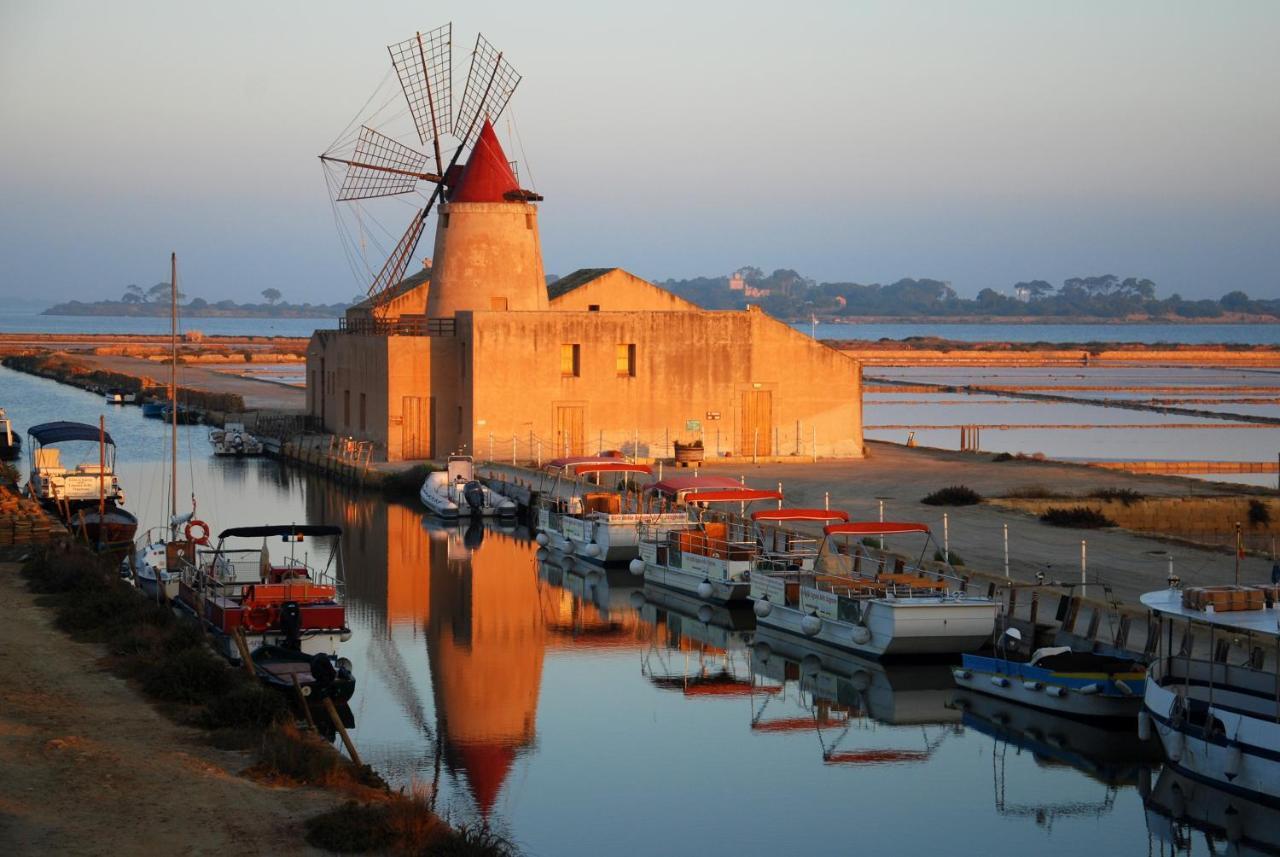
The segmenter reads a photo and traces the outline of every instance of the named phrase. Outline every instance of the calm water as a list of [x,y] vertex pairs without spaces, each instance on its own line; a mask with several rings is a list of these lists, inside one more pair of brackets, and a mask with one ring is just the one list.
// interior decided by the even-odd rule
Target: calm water
[[[1105,324],[1095,325],[1073,324],[966,324],[932,321],[925,323],[817,324],[815,333],[819,339],[901,340],[910,337],[937,337],[961,341],[995,341],[1069,343],[1103,342],[1275,344],[1280,343],[1280,324]],[[809,323],[795,323],[794,327],[808,334],[814,329]]]
[[[0,332],[82,333],[141,334],[168,335],[171,323],[167,316],[152,318],[76,316],[42,316],[39,309],[17,308],[0,315]],[[180,319],[180,329],[184,331],[199,331],[207,335],[241,335],[309,337],[316,328],[337,328],[338,318],[232,318],[206,317]]]
[[[1170,786],[1134,749],[1131,736],[1097,732],[975,700],[957,707],[947,671],[934,666],[883,667],[858,661],[828,672],[815,670],[777,639],[765,651],[752,637],[750,617],[702,610],[643,591],[632,577],[541,562],[523,530],[442,528],[413,507],[385,504],[287,470],[268,460],[222,462],[211,458],[202,428],[183,429],[183,493],[195,482],[202,516],[216,528],[271,521],[343,524],[352,641],[343,648],[358,673],[355,739],[366,760],[397,785],[435,790],[439,808],[458,820],[486,819],[532,854],[778,855],[806,851],[968,855],[1011,853],[1049,855],[1173,853],[1220,854],[1226,845],[1172,826],[1155,809],[1147,810],[1136,784],[1150,775],[1159,796]],[[165,430],[133,408],[108,409],[108,429],[121,441],[121,473],[144,526],[159,522]],[[56,416],[93,422],[104,409],[96,396],[0,369],[0,399],[21,427]],[[1207,796],[1189,805],[1220,825],[1225,806]],[[1248,818],[1275,840],[1280,816],[1262,809]]]

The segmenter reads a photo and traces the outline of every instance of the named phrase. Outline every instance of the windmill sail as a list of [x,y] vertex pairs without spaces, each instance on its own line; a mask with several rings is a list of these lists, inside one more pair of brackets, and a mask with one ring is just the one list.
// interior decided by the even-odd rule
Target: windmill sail
[[470,145],[484,120],[496,121],[506,106],[522,78],[505,59],[503,53],[497,50],[481,35],[477,35],[477,39],[457,118],[454,124],[454,135],[460,139],[464,147]]
[[412,192],[418,180],[428,178],[425,172],[427,156],[366,126],[361,128],[353,155],[347,160],[348,170],[337,196],[340,201],[389,196]]
[[431,144],[435,150],[437,172],[442,171],[439,143],[440,134],[452,132],[451,23],[392,45],[388,49],[421,142],[424,146]]
[[387,290],[402,279],[425,227],[427,212],[424,208],[412,221],[367,292],[373,301],[374,308],[379,309],[385,304]]

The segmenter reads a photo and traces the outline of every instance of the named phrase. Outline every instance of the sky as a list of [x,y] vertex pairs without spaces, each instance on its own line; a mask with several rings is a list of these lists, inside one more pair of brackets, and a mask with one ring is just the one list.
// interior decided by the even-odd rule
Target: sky
[[[982,2],[589,2],[231,2],[0,0],[0,298],[97,299],[167,279],[168,252],[177,251],[187,294],[246,300],[273,286],[294,302],[344,301],[368,286],[344,253],[318,156],[388,78],[388,44],[453,20],[455,84],[460,90],[475,33],[480,30],[524,76],[498,131],[526,182],[544,195],[539,218],[546,271],[562,275],[580,267],[620,266],[653,280],[725,274],[740,266],[786,267],[823,281],[889,282],[905,276],[949,280],[962,295],[1023,280],[1109,273],[1151,277],[1162,296],[1215,297],[1238,287],[1256,297],[1280,297],[1280,2]],[[411,208],[398,200],[359,209],[365,228],[400,234]],[[430,234],[416,255],[430,255]],[[381,264],[370,244],[367,265]]]

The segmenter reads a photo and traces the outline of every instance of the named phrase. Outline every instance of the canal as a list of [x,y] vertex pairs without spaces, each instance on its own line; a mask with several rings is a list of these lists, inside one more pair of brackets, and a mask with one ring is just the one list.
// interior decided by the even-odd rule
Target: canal
[[[435,795],[437,810],[457,822],[487,822],[532,855],[643,854],[772,855],[814,850],[947,854],[1209,854],[1224,851],[1227,837],[1277,847],[1280,815],[1162,773],[1129,732],[1113,733],[957,695],[945,666],[859,663],[832,672],[788,650],[784,642],[753,640],[751,616],[704,609],[647,591],[628,574],[542,560],[522,527],[442,527],[416,507],[386,503],[265,460],[214,460],[202,427],[181,427],[179,477],[183,505],[194,490],[200,515],[215,528],[266,523],[337,523],[343,526],[349,622],[355,635],[342,649],[357,671],[354,738],[364,758],[394,785]],[[160,524],[167,481],[165,427],[131,407],[107,406],[90,394],[0,368],[0,401],[20,429],[51,418],[95,422],[102,413],[120,447],[118,472],[144,528]]]

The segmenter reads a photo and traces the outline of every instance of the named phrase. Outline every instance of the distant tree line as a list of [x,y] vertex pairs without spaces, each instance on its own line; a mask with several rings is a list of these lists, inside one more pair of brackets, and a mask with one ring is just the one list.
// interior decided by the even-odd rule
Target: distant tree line
[[774,316],[788,321],[806,320],[815,315],[824,318],[871,316],[908,317],[1085,317],[1111,319],[1217,319],[1231,313],[1280,319],[1280,299],[1251,299],[1244,291],[1232,291],[1218,299],[1186,300],[1176,293],[1159,299],[1155,282],[1143,277],[1120,277],[1112,274],[1066,278],[1058,288],[1043,279],[1015,282],[1006,293],[985,287],[973,298],[960,297],[946,280],[904,278],[890,284],[841,282],[816,282],[790,269],[779,269],[767,275],[755,267],[743,267],[734,272],[753,291],[730,289],[730,276],[666,280],[663,287],[708,309],[735,309],[753,303]]
[[[266,303],[241,303],[230,300],[211,302],[197,296],[187,301],[187,295],[178,291],[179,311],[183,316],[204,317],[332,317],[342,315],[349,303],[317,304],[308,303],[294,304],[282,300],[283,293],[274,287],[260,291]],[[145,290],[136,284],[127,285],[121,299],[91,302],[71,301],[59,304],[43,312],[48,315],[147,316],[166,316],[170,313],[171,287],[170,282],[159,282]],[[356,296],[352,302],[360,301],[364,296]]]

